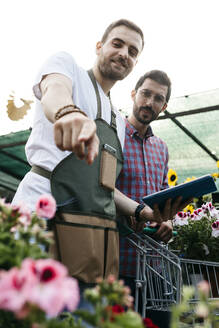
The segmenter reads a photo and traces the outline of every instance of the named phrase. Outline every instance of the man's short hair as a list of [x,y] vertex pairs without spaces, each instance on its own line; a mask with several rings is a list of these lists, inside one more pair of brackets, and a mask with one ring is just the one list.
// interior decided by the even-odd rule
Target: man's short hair
[[107,39],[110,32],[115,28],[119,26],[125,26],[130,29],[136,32],[141,36],[142,42],[142,50],[144,46],[144,36],[142,30],[134,23],[128,20],[124,19],[120,19],[110,24],[105,31],[102,37],[101,42],[103,42],[104,43]]
[[147,78],[149,78],[154,81],[160,84],[168,87],[166,98],[166,102],[168,102],[170,98],[171,92],[171,81],[167,74],[165,72],[158,70],[152,70],[146,73],[142,76],[140,78],[136,84],[135,88],[136,92],[141,86]]

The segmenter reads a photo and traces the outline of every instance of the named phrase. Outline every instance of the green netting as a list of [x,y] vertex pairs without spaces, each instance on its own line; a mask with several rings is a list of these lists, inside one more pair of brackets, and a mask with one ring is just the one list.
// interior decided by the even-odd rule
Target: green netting
[[[210,157],[207,153],[188,136],[176,125],[169,119],[153,122],[153,129],[156,135],[160,136],[168,145],[170,158],[169,163],[169,167],[177,171],[179,182],[183,182],[188,177],[196,176],[197,177],[209,173],[218,172],[215,160]],[[175,118],[184,126],[198,139],[215,155],[219,158],[219,110],[215,110],[210,112],[201,113]],[[204,93],[192,95],[188,97],[181,97],[173,99],[168,106],[168,112],[173,113],[200,108],[206,108],[211,106],[215,106],[219,104],[219,89]]]

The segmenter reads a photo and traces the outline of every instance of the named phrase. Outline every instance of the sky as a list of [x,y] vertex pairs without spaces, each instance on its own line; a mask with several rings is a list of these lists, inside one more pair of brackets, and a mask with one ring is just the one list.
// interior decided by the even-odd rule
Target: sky
[[130,112],[132,105],[130,94],[140,76],[150,69],[160,69],[165,71],[172,80],[172,98],[209,90],[219,88],[219,0],[102,0],[59,0],[0,0],[0,29],[1,33],[0,76],[0,135],[24,129],[31,127],[34,113],[34,104],[24,119],[14,122],[9,119],[6,112],[7,101],[11,92],[14,92],[17,107],[21,105],[20,98],[34,100],[32,89],[33,82],[40,67],[47,58],[58,51],[66,51],[72,54],[79,66],[89,69],[95,61],[95,43],[100,40],[105,29],[113,21],[122,18],[126,18],[133,21],[143,30],[145,38],[145,47],[133,72],[124,80],[117,83],[111,91],[113,104]]

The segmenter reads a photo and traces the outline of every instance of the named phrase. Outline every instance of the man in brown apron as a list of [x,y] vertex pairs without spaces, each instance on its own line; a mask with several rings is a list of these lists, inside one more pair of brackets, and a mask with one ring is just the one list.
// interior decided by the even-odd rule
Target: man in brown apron
[[160,222],[169,218],[168,205],[162,217],[157,207],[154,211],[148,207],[144,207],[126,197],[115,189],[115,181],[121,169],[123,160],[122,149],[120,142],[124,139],[124,129],[118,111],[117,115],[110,101],[109,92],[116,81],[124,79],[132,70],[144,45],[143,34],[139,27],[127,20],[120,20],[113,23],[107,28],[101,40],[96,46],[97,59],[92,70],[87,72],[76,65],[72,57],[65,53],[60,53],[50,58],[48,62],[44,65],[34,88],[35,95],[38,99],[33,129],[26,147],[27,157],[33,169],[25,177],[21,183],[15,196],[14,203],[22,198],[27,200],[33,209],[34,200],[42,193],[51,192],[57,203],[57,213],[53,226],[56,239],[56,254],[58,259],[67,266],[70,274],[86,285],[95,283],[97,277],[105,277],[112,273],[118,275],[118,235],[116,225],[116,209],[126,215],[135,215],[142,221],[155,220]]

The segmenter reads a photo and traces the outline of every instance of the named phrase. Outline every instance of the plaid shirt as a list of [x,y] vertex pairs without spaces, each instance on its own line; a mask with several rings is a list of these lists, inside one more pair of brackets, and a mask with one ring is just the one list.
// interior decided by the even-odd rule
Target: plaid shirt
[[[126,126],[126,130],[125,143],[123,151],[124,157],[124,163],[123,168],[117,180],[116,187],[127,196],[140,203],[142,202],[142,197],[151,194],[160,190],[168,188],[167,171],[168,173],[168,150],[166,144],[158,137],[154,136],[150,125],[148,128],[144,139],[140,138],[136,129],[127,121]],[[124,237],[120,237],[120,274],[124,276],[135,276],[136,262],[136,250],[128,243]]]

